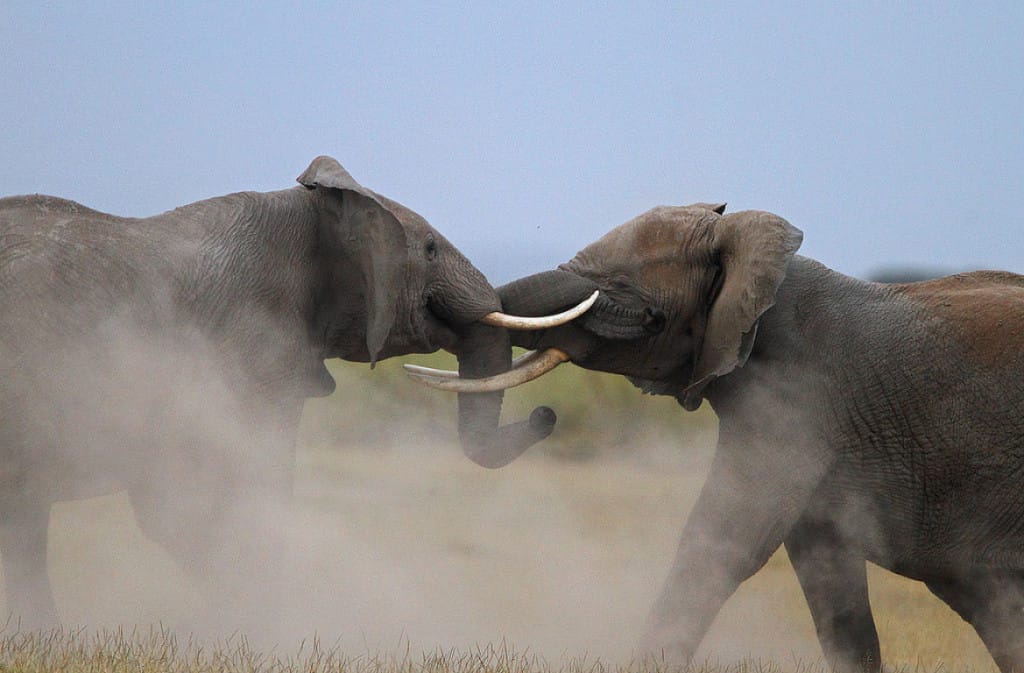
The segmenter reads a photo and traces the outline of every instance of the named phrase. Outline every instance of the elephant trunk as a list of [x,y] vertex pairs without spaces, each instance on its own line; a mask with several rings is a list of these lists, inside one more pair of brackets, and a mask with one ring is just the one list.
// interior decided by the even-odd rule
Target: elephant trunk
[[[429,305],[432,311],[458,333],[458,342],[453,349],[459,360],[459,374],[409,365],[405,366],[411,377],[425,384],[458,392],[458,423],[460,440],[465,454],[476,463],[486,468],[499,468],[513,461],[535,443],[550,435],[556,422],[555,411],[543,406],[535,408],[528,419],[502,427],[499,422],[505,382],[494,384],[493,378],[508,372],[524,382],[568,359],[564,353],[555,358],[519,358],[516,371],[511,372],[511,334],[532,333],[566,324],[586,313],[598,298],[596,287],[590,282],[590,293],[582,292],[582,287],[574,287],[569,293],[576,301],[566,301],[560,313],[530,311],[522,315],[505,314],[501,296],[468,261],[460,256],[444,267],[447,271],[432,293]],[[471,380],[487,380],[484,391]],[[525,298],[533,294],[532,287],[520,294]]]
[[[577,303],[598,289],[597,283],[566,270],[557,269],[538,273],[515,280],[497,289],[502,305],[507,312],[526,316],[545,315]],[[515,331],[512,335],[514,345],[531,348],[539,333]]]
[[[467,379],[477,379],[507,372],[511,365],[511,344],[508,330],[493,324],[492,320],[510,318],[500,312],[501,306],[500,298],[482,274],[463,257],[459,256],[443,266],[446,273],[435,288],[430,305],[432,312],[454,328],[459,336],[455,350],[459,363],[459,375]],[[534,444],[552,433],[556,420],[555,412],[545,407],[536,408],[528,420],[500,427],[500,419],[503,391],[484,393],[460,393],[458,397],[458,431],[464,453],[477,464],[489,468],[501,467],[513,461]]]
[[[516,280],[497,289],[505,310],[511,313],[526,315],[544,315],[575,304],[599,289],[595,282],[566,268],[560,268],[539,273]],[[599,292],[590,310],[580,316],[576,322],[584,329],[603,338],[626,340],[644,337],[659,332],[664,322],[664,317],[650,310],[637,310],[619,304],[603,292]],[[532,347],[537,333],[512,332],[514,346]]]
[[[460,440],[465,454],[476,463],[487,468],[499,468],[513,461],[535,443],[550,435],[556,422],[556,414],[549,407],[537,407],[526,421],[517,422],[503,427],[499,425],[503,391],[482,393],[459,393],[458,398],[458,426]],[[476,379],[506,372],[511,365],[511,346],[507,330],[478,323],[467,326],[458,351],[459,377],[467,379]]]

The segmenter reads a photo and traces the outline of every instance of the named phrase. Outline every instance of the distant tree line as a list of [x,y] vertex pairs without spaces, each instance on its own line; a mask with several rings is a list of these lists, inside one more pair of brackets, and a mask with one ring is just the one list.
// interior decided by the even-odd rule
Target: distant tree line
[[869,274],[867,279],[871,281],[885,283],[900,283],[915,282],[933,279],[948,275],[953,272],[934,268],[916,267],[906,267],[894,266],[879,269]]

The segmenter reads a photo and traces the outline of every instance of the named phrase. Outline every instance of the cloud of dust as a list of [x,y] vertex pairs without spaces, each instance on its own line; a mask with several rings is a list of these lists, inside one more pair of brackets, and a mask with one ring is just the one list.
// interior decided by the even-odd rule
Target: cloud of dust
[[[466,649],[502,641],[552,660],[586,655],[610,662],[632,660],[649,609],[666,576],[682,526],[704,478],[713,437],[703,437],[701,446],[684,446],[663,436],[591,461],[557,461],[534,451],[502,471],[482,470],[463,457],[455,437],[455,398],[428,391],[448,411],[426,414],[392,386],[373,387],[377,376],[363,365],[342,365],[333,372],[348,396],[308,402],[291,473],[293,427],[286,414],[271,413],[236,393],[247,385],[211,362],[218,361],[204,344],[169,343],[118,325],[76,352],[49,356],[56,375],[32,387],[38,405],[22,426],[44,438],[29,462],[41,488],[53,491],[49,567],[57,603],[64,625],[94,627],[155,624],[213,640],[243,633],[253,642],[287,653],[315,636],[350,653]],[[765,597],[757,594],[718,622],[708,642],[717,654],[766,626]],[[772,655],[807,651],[805,640],[788,641],[782,629],[733,652],[743,658],[770,646]],[[350,386],[382,406],[354,408]],[[636,404],[651,403],[637,393]]]

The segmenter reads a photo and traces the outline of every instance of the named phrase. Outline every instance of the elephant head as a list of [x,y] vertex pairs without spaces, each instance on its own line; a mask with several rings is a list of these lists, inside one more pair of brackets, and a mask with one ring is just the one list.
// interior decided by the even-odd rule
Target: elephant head
[[[417,213],[360,185],[335,159],[319,156],[297,180],[314,200],[320,220],[318,248],[329,262],[322,265],[313,329],[324,341],[322,357],[369,362],[407,353],[428,353],[442,348],[458,355],[460,376],[470,379],[490,376],[509,370],[511,347],[508,326],[533,330],[535,321],[519,320],[502,313],[501,299],[483,275],[449,242]],[[555,414],[545,406],[534,410],[529,420],[498,428],[502,391],[479,395],[459,395],[459,434],[466,455],[483,466],[495,467],[508,463],[553,430]],[[333,382],[324,369],[326,393],[333,389]]]
[[[524,315],[542,315],[560,310],[598,290],[598,298],[592,309],[570,323],[535,332],[513,331],[513,344],[537,350],[525,359],[533,370],[520,376],[506,375],[456,386],[446,381],[449,390],[487,390],[517,385],[567,360],[586,368],[625,375],[646,393],[672,395],[689,411],[699,407],[707,384],[744,364],[752,349],[759,317],[773,305],[775,295],[803,234],[780,217],[752,210],[724,215],[724,204],[696,204],[684,207],[658,207],[612,230],[559,268],[514,281],[498,289],[505,310]],[[441,387],[438,373],[414,372],[422,382]]]

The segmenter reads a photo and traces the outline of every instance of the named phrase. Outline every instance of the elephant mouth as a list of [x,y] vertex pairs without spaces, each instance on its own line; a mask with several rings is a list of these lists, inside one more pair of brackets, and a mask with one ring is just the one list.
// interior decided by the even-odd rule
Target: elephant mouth
[[442,349],[451,353],[456,353],[459,340],[459,335],[454,327],[436,314],[428,305],[419,338],[426,348],[422,351],[427,353]]

